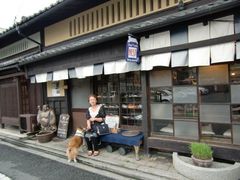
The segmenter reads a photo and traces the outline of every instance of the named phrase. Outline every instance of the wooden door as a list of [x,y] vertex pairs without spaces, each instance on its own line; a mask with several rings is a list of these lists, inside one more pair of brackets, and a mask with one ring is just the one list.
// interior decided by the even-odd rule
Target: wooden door
[[0,96],[1,102],[0,100],[1,106],[1,116],[2,124],[5,124],[19,126],[19,105],[20,107],[19,100],[18,85],[17,81],[15,82],[11,82],[3,84],[0,85]]

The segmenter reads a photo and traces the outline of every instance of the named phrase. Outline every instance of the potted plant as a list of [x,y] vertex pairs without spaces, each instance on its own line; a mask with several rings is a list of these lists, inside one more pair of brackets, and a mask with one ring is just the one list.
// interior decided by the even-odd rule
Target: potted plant
[[212,165],[213,159],[212,154],[213,152],[210,146],[204,143],[195,143],[195,142],[190,144],[190,148],[189,146],[192,155],[191,157],[193,161],[194,165],[200,166],[203,167],[210,167]]

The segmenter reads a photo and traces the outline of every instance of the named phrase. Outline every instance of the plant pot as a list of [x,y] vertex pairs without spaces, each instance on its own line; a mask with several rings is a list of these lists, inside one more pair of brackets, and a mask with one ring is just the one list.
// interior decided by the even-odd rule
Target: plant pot
[[41,131],[37,134],[36,135],[36,136],[39,142],[41,143],[45,143],[49,142],[53,139],[55,131]]
[[194,165],[202,167],[210,167],[211,166],[213,162],[213,158],[205,160],[195,158],[193,155],[191,157]]

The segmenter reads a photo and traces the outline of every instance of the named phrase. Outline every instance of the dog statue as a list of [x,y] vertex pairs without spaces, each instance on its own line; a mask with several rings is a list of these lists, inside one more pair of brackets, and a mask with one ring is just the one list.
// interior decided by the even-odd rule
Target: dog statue
[[70,138],[67,148],[66,153],[68,160],[68,162],[75,161],[73,162],[77,162],[77,157],[79,149],[82,145],[83,143],[83,139],[85,131],[84,129],[78,128],[77,129],[77,130],[75,134],[72,138]]

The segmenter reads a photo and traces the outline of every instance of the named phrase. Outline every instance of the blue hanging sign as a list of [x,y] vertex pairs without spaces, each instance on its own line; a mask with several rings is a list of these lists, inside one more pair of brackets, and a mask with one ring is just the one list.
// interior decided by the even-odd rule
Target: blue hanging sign
[[137,39],[131,36],[128,36],[128,40],[126,46],[125,57],[126,61],[131,62],[137,62],[135,63],[140,64],[139,49],[139,47]]

